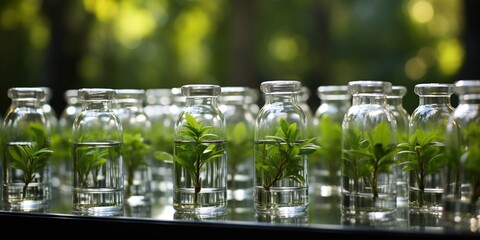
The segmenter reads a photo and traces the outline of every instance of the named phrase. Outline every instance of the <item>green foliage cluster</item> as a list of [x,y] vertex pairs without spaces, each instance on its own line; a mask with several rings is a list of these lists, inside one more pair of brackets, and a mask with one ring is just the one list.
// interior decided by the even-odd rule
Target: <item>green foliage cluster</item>
[[236,172],[239,165],[252,158],[253,154],[253,132],[247,128],[246,122],[239,122],[232,126],[227,125],[227,149],[229,156],[228,163],[228,170],[232,178],[235,179]]
[[206,163],[222,157],[225,153],[224,147],[218,146],[213,144],[209,144],[208,141],[220,140],[217,134],[209,133],[214,126],[203,126],[203,124],[198,122],[194,117],[187,113],[185,114],[186,121],[179,133],[179,138],[187,141],[175,141],[174,161],[186,170],[190,174],[194,187],[195,193],[194,202],[197,202],[198,194],[201,190],[202,186],[201,184],[202,180],[200,174]]
[[399,164],[403,166],[402,171],[412,171],[416,184],[419,189],[419,195],[418,204],[420,207],[424,206],[424,197],[426,177],[432,174],[439,173],[441,169],[445,164],[445,145],[441,139],[444,139],[441,134],[440,130],[434,130],[427,132],[420,130],[415,130],[415,132],[409,136],[408,140],[404,140],[398,144],[399,155],[407,154],[407,158],[400,158],[401,162]]
[[32,136],[33,141],[31,145],[19,145],[9,146],[8,151],[11,157],[11,167],[17,169],[22,170],[24,174],[23,177],[24,184],[22,195],[24,199],[26,196],[28,185],[36,179],[36,173],[41,172],[49,162],[51,155],[52,157],[53,151],[48,149],[46,141],[47,137],[47,133],[45,127],[40,123],[34,123],[30,123],[28,131],[27,129],[28,134]]
[[107,158],[109,153],[108,149],[89,146],[81,146],[74,149],[73,155],[76,156],[76,161],[74,161],[74,168],[78,175],[80,186],[86,188],[91,187],[89,186],[88,177],[91,174],[95,175],[93,177],[94,185],[98,185],[96,183],[97,178],[96,174],[98,173],[97,169],[98,169],[107,162]]
[[393,170],[392,166],[396,163],[394,157],[398,151],[396,144],[392,143],[392,131],[387,122],[382,122],[369,132],[365,132],[365,138],[362,137],[361,131],[357,128],[350,128],[345,131],[343,139],[343,159],[345,164],[343,166],[343,174],[353,179],[354,183],[354,190],[358,192],[360,179],[363,179],[372,189],[373,197],[379,197],[378,186],[378,178],[381,173],[389,173]]
[[255,168],[258,173],[258,175],[263,177],[263,188],[267,191],[279,181],[286,178],[291,179],[301,184],[305,184],[305,179],[301,173],[304,169],[303,161],[304,157],[313,153],[318,150],[319,147],[313,143],[316,138],[310,138],[303,140],[299,139],[300,135],[300,131],[297,127],[296,123],[289,124],[285,119],[280,118],[280,124],[275,135],[273,136],[266,136],[265,139],[268,143],[263,148],[257,149],[257,152],[255,162]]
[[[480,126],[476,123],[471,123],[462,130],[462,140],[459,145],[452,144],[448,145],[447,158],[448,165],[451,171],[455,171],[458,173],[463,170],[466,178],[465,180],[470,183],[471,190],[469,198],[471,203],[475,204],[480,198]],[[459,190],[461,182],[457,182],[456,190]],[[455,194],[459,196],[459,193]],[[463,169],[461,167],[463,165]]]
[[321,163],[330,174],[329,183],[333,185],[338,185],[336,176],[341,164],[342,148],[341,144],[342,140],[342,128],[341,124],[333,120],[331,115],[323,115],[320,119],[317,129],[319,133],[320,133],[316,139],[316,143],[320,148],[312,156],[309,160],[309,164],[312,166],[317,163]]
[[125,196],[128,198],[131,194],[131,190],[129,186],[132,186],[133,184],[135,172],[140,171],[145,171],[150,165],[148,160],[151,149],[151,146],[145,142],[141,134],[139,133],[134,134],[123,132],[124,140],[124,152],[123,150],[124,165],[126,170],[127,178],[127,184],[125,192]]

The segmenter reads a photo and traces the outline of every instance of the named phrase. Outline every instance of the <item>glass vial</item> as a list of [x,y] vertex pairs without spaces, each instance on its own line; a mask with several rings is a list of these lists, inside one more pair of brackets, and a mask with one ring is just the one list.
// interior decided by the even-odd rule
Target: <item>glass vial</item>
[[[172,194],[173,190],[172,167],[173,145],[174,139],[174,126],[177,115],[174,115],[172,111],[172,106],[174,103],[174,97],[171,88],[159,88],[157,89],[147,89],[145,93],[146,95],[146,105],[144,110],[152,125],[152,146],[155,157],[152,162],[151,170],[152,174],[152,184],[153,202],[154,208],[161,208],[168,205],[172,206]],[[182,94],[181,97],[185,98]]]
[[287,80],[263,81],[260,86],[260,90],[264,93],[265,104],[259,111],[256,118],[254,137],[254,162],[255,166],[254,183],[254,207],[257,213],[287,216],[302,215],[309,207],[308,187],[308,174],[307,170],[308,155],[315,151],[310,146],[307,133],[307,120],[303,111],[297,102],[297,98],[302,86],[299,81]]
[[227,153],[229,157],[227,163],[227,171],[228,205],[233,209],[237,211],[246,210],[250,210],[252,205],[253,187],[253,134],[255,119],[255,115],[249,107],[251,103],[250,88],[246,87],[222,87],[220,96],[218,97],[219,107],[223,114],[226,122],[227,136]]
[[3,142],[2,176],[3,208],[8,211],[35,212],[48,212],[51,198],[51,180],[50,163],[53,152],[50,146],[50,140],[51,134],[50,123],[42,109],[42,101],[45,97],[45,91],[41,88],[16,87],[8,89],[8,96],[11,100],[11,104],[4,119],[2,136]]
[[173,206],[176,212],[191,212],[200,217],[210,217],[214,215],[222,215],[226,213],[227,199],[227,161],[226,138],[226,123],[223,115],[218,106],[217,98],[222,90],[219,85],[194,84],[181,86],[181,91],[186,100],[184,109],[179,115],[175,125],[173,176]]
[[456,230],[478,232],[480,226],[479,222],[480,212],[480,80],[459,80],[454,83],[454,92],[458,95],[459,103],[451,116],[447,126],[446,137],[447,143],[447,160],[446,181],[443,200],[443,220],[447,228]]
[[359,80],[348,82],[348,89],[352,97],[352,105],[345,114],[342,126],[342,158],[343,162],[341,173],[342,177],[341,200],[342,207],[341,211],[343,219],[354,222],[359,219],[375,222],[396,220],[396,180],[395,171],[396,123],[393,115],[387,105],[387,95],[391,90],[392,86],[390,82],[378,81]]
[[144,111],[145,90],[141,89],[117,89],[114,104],[114,112],[121,121],[123,132],[123,162],[124,182],[125,216],[134,217],[150,217],[152,208],[152,197],[151,184],[152,178],[151,171],[151,167],[153,155],[152,148],[152,128],[151,123]]
[[66,208],[71,209],[72,200],[72,188],[73,184],[72,179],[73,174],[72,139],[72,129],[74,120],[82,109],[81,103],[78,97],[78,89],[69,89],[64,92],[64,98],[66,105],[59,117],[60,138],[57,143],[56,151],[60,151],[58,155],[61,159],[59,167],[60,179],[60,198],[57,202]]
[[445,133],[447,124],[450,116],[454,109],[450,104],[453,91],[453,85],[442,83],[426,83],[415,85],[414,91],[419,97],[419,104],[416,109],[412,112],[409,124],[409,137],[408,142],[401,144],[402,153],[406,153],[408,157],[408,162],[402,164],[404,170],[409,171],[409,207],[411,212],[416,213],[431,213],[437,215],[441,214],[442,208],[441,203],[445,181],[444,177],[445,155]]
[[340,188],[341,182],[340,175],[340,171],[342,152],[341,144],[342,134],[342,122],[345,114],[351,105],[351,95],[348,91],[348,85],[330,85],[328,86],[319,86],[317,89],[317,95],[321,102],[315,113],[313,121],[314,127],[314,132],[316,136],[316,143],[321,147],[309,160],[309,174],[311,187],[312,191],[310,193],[315,196],[326,197],[340,197]]
[[[404,86],[392,86],[392,90],[387,96],[387,103],[388,107],[393,114],[395,118],[397,126],[396,132],[397,144],[408,139],[408,133],[410,116],[406,109],[403,106],[403,98],[407,93],[407,88]],[[402,170],[402,165],[397,165],[395,170],[397,175],[397,201],[407,205],[409,193],[408,180],[408,173]],[[404,158],[407,156],[400,155],[396,158]],[[403,162],[405,160],[397,159],[399,162]]]
[[110,216],[124,216],[124,184],[123,161],[123,131],[120,119],[116,115],[113,110],[113,102],[116,93],[114,89],[96,88],[83,88],[78,91],[79,98],[82,104],[82,110],[75,119],[72,126],[73,158],[73,213],[79,215]]

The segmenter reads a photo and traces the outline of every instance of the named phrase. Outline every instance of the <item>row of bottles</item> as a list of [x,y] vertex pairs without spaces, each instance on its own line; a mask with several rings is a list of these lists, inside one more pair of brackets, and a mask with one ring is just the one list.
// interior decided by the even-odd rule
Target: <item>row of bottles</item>
[[[72,193],[73,213],[90,215],[117,215],[142,216],[140,212],[150,212],[152,203],[171,204],[176,211],[191,213],[200,216],[224,215],[227,203],[236,208],[250,208],[252,203],[256,213],[289,216],[302,215],[309,207],[309,195],[318,198],[338,197],[343,219],[379,220],[398,219],[398,206],[407,206],[410,214],[432,214],[444,217],[453,224],[478,218],[478,186],[476,132],[478,118],[479,81],[472,80],[458,81],[453,84],[416,84],[414,91],[419,97],[419,105],[410,116],[402,106],[402,99],[408,89],[382,81],[352,81],[346,86],[320,86],[316,92],[322,103],[313,113],[305,103],[311,92],[297,81],[262,81],[260,88],[266,103],[259,109],[254,89],[241,87],[221,87],[217,85],[185,85],[180,88],[139,90],[135,89],[81,89],[64,92],[68,105],[57,122],[49,117],[54,115],[48,105],[48,88],[11,88],[8,93],[13,102],[4,120],[2,141],[3,207],[12,211],[43,210],[42,199],[51,199],[52,188],[48,183]],[[450,98],[455,92],[459,95],[459,107],[451,107]],[[46,161],[51,157],[54,168]]]

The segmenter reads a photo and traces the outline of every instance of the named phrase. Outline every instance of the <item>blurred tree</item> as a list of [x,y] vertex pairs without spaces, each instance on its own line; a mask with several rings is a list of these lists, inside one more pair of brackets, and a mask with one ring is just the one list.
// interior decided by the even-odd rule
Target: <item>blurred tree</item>
[[[389,81],[409,88],[404,107],[410,111],[419,103],[413,92],[413,86],[420,82],[452,82],[460,77],[478,78],[478,46],[477,17],[473,10],[478,8],[477,1],[437,0],[411,0],[393,1],[371,0],[293,0],[271,1],[237,0],[159,0],[155,1],[139,0],[63,0],[2,0],[0,4],[0,104],[3,113],[8,106],[7,89],[13,86],[47,86],[53,89],[52,105],[58,113],[64,108],[63,92],[67,89],[87,87],[136,88],[157,88],[176,87],[189,83],[213,83],[221,85],[242,85],[258,88],[261,81],[276,79],[298,79],[314,93],[319,85],[343,84],[356,79],[372,79]],[[309,100],[312,110],[318,106],[319,100],[313,93]]]

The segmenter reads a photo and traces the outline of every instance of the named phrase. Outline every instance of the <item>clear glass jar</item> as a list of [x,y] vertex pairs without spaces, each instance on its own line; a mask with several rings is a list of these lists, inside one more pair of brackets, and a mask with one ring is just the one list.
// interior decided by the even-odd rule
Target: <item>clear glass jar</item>
[[50,146],[50,140],[51,134],[50,123],[42,109],[42,100],[45,96],[45,91],[41,88],[16,87],[8,89],[8,96],[11,100],[11,104],[4,119],[2,136],[3,140],[3,147],[2,172],[3,208],[8,211],[35,212],[48,212],[51,197],[51,173],[50,169],[53,152]]
[[63,159],[62,158],[63,148],[61,151],[61,143],[60,128],[56,112],[50,104],[50,101],[53,96],[53,92],[51,88],[47,87],[39,87],[45,92],[45,96],[40,100],[42,109],[47,118],[50,123],[50,130],[51,128],[50,137],[51,141],[50,144],[52,149],[55,149],[50,161],[52,194],[52,201],[57,201],[61,197],[60,192],[61,177],[62,177],[61,167]]
[[308,155],[316,150],[311,144],[312,139],[308,139],[307,128],[307,120],[303,111],[296,100],[302,86],[299,81],[288,80],[264,81],[260,86],[260,90],[264,93],[265,103],[256,116],[254,139],[254,160],[255,164],[254,185],[254,207],[258,214],[272,214],[282,216],[302,215],[308,208],[309,204],[308,187]]
[[480,226],[478,221],[480,214],[480,110],[480,80],[459,80],[454,83],[454,92],[458,95],[459,103],[452,114],[448,123],[446,132],[447,156],[446,181],[443,200],[443,221],[448,229],[452,228],[456,230],[477,232]]
[[227,199],[227,161],[226,138],[226,123],[223,115],[218,106],[217,98],[221,91],[221,87],[217,85],[199,84],[181,86],[181,90],[186,100],[185,107],[179,115],[175,125],[173,176],[173,206],[176,211],[194,213],[201,217],[210,217],[214,215],[222,215],[226,213]]
[[321,103],[315,112],[313,120],[314,130],[312,131],[316,136],[316,143],[321,147],[309,160],[309,173],[311,189],[310,193],[314,196],[318,196],[323,198],[330,197],[339,197],[341,181],[340,176],[341,154],[342,124],[343,118],[348,109],[351,105],[351,95],[348,91],[348,85],[330,85],[328,86],[319,86],[317,89],[317,95]]
[[[308,104],[308,101],[311,95],[311,91],[308,87],[304,86],[303,85],[297,97],[297,101],[304,113],[307,121],[307,127],[312,127],[313,125],[313,116],[314,114],[312,110]],[[314,136],[313,132],[309,131],[311,136]]]
[[[406,109],[403,106],[403,98],[407,93],[407,88],[404,86],[392,86],[392,90],[387,96],[387,104],[390,110],[393,114],[395,118],[397,126],[396,132],[397,144],[408,139],[408,132],[409,126],[410,116]],[[402,170],[402,165],[397,165],[395,170],[397,175],[397,201],[402,204],[407,204],[408,200],[409,192],[409,188],[408,181],[409,177],[408,173]],[[398,158],[405,158],[405,155],[399,155]],[[400,162],[403,162],[404,160],[396,159]]]
[[60,198],[59,200],[63,206],[67,206],[71,209],[72,199],[72,188],[73,184],[72,180],[73,172],[72,147],[72,129],[74,120],[81,111],[82,109],[81,103],[78,97],[78,89],[69,89],[64,92],[64,98],[66,105],[60,114],[58,122],[60,130],[60,138],[56,145],[57,146],[56,150],[57,154],[62,160],[59,166],[60,180]]
[[[172,204],[173,181],[172,176],[172,164],[174,133],[174,125],[178,112],[174,115],[172,111],[172,106],[174,103],[174,97],[171,88],[159,88],[157,89],[147,89],[145,93],[146,95],[146,105],[144,110],[152,125],[152,144],[154,155],[157,156],[153,160],[151,168],[152,172],[152,182],[153,204],[157,207],[161,207]],[[167,157],[163,155],[167,153]]]
[[116,96],[114,102],[114,112],[121,121],[123,132],[123,161],[124,183],[125,216],[138,217],[151,217],[152,197],[151,184],[152,178],[151,171],[151,167],[153,155],[152,148],[152,125],[144,110],[145,89],[116,89]]
[[432,213],[438,215],[442,210],[442,206],[441,202],[445,181],[444,177],[445,155],[445,133],[447,124],[450,116],[454,109],[451,105],[451,96],[453,93],[453,85],[444,83],[426,83],[415,85],[414,91],[419,97],[419,104],[416,109],[412,112],[409,125],[409,137],[408,142],[403,142],[400,146],[402,152],[408,156],[408,162],[402,164],[405,171],[409,171],[409,207],[411,212]]
[[218,97],[219,107],[223,114],[226,122],[227,136],[227,152],[228,156],[227,167],[227,171],[228,205],[238,211],[245,209],[247,210],[251,208],[253,193],[253,135],[255,120],[255,115],[249,107],[249,100],[250,88],[246,87],[222,87],[220,96]]
[[341,213],[344,220],[355,222],[359,219],[367,221],[390,221],[396,219],[396,177],[395,173],[396,125],[395,119],[387,105],[387,96],[390,92],[392,87],[391,83],[382,81],[357,80],[348,82],[348,89],[352,96],[352,105],[345,114],[342,126],[342,158],[343,162],[341,172],[342,177],[341,200],[342,205]]
[[78,95],[82,105],[82,111],[78,114],[73,123],[72,130],[72,138],[73,148],[72,152],[73,160],[73,213],[79,215],[108,216],[124,216],[124,196],[123,150],[123,131],[121,121],[114,112],[113,103],[116,94],[115,90],[106,88],[83,88],[78,90]]

